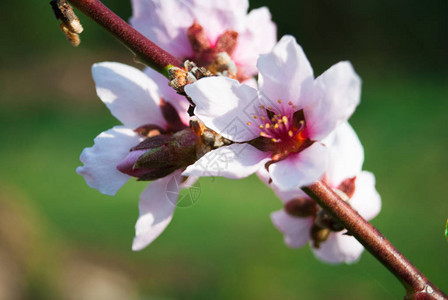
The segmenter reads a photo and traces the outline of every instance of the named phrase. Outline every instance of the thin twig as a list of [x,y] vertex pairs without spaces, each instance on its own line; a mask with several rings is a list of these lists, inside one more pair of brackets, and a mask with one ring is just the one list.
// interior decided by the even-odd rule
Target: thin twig
[[304,192],[314,199],[321,207],[343,224],[350,234],[354,236],[365,248],[385,266],[401,281],[406,290],[406,294],[405,299],[448,299],[446,295],[433,284],[402,254],[374,227],[357,213],[349,204],[344,201],[328,186],[322,182],[318,182],[304,188]]
[[70,3],[77,8],[94,21],[111,33],[124,44],[143,62],[168,78],[168,68],[172,66],[180,66],[182,62],[152,42],[141,34],[126,22],[123,20],[98,0],[69,0]]

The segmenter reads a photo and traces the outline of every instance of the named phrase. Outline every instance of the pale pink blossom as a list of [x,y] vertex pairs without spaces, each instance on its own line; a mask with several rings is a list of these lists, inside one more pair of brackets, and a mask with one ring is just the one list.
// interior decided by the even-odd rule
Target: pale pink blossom
[[[274,224],[284,235],[285,243],[292,248],[299,248],[309,243],[315,256],[321,260],[330,263],[352,263],[358,260],[364,248],[354,237],[345,234],[346,230],[337,231],[319,227],[322,222],[316,221],[324,215],[311,208],[312,206],[305,207],[303,203],[314,205],[314,209],[319,209],[316,205],[302,190],[298,189],[283,192],[271,184],[278,197],[284,202],[284,209],[271,213],[271,218]],[[325,182],[329,185],[347,200],[349,204],[367,220],[374,218],[379,212],[381,208],[381,199],[375,188],[375,178],[371,172],[361,171],[363,160],[363,149],[354,131],[348,123],[342,125],[332,134],[325,141],[328,146],[330,155],[328,167],[324,177]],[[325,238],[318,239],[317,231],[325,232]],[[260,177],[267,183],[266,172],[260,172]]]
[[[258,79],[258,90],[225,77],[214,77],[204,78],[185,87],[186,92],[196,105],[194,113],[208,127],[234,142],[232,145],[220,148],[205,155],[194,164],[186,169],[183,175],[208,176],[224,176],[230,178],[239,178],[247,176],[264,166],[268,169],[270,178],[277,187],[283,190],[291,189],[309,184],[320,179],[327,168],[327,149],[321,141],[351,116],[360,100],[361,81],[349,62],[340,62],[315,79],[310,64],[302,50],[293,37],[285,36],[278,43],[271,52],[260,57],[257,64],[259,72]],[[209,169],[208,163],[218,150],[228,158],[221,168]]]
[[[147,69],[152,78],[135,68],[120,63],[106,62],[92,65],[93,77],[95,81],[97,94],[110,111],[122,124],[99,134],[94,140],[94,145],[83,150],[80,159],[83,165],[77,168],[76,172],[84,177],[88,185],[104,194],[113,195],[133,176],[138,177],[145,174],[148,170],[138,173],[130,169],[126,174],[118,170],[126,171],[126,163],[133,159],[132,165],[142,153],[137,151],[129,151],[146,139],[134,130],[145,124],[155,124],[162,129],[168,130],[171,125],[163,114],[161,109],[162,101],[168,102],[177,109],[185,127],[188,123],[188,117],[186,113],[187,101],[167,88],[163,88],[168,80]],[[132,246],[133,250],[141,250],[158,237],[170,222],[175,208],[177,199],[167,194],[174,195],[180,191],[182,179],[181,170],[176,170],[169,174],[151,182],[140,196],[139,213],[139,218],[136,225],[136,235]],[[132,158],[133,153],[137,153],[137,157]]]
[[229,54],[236,65],[243,73],[241,77],[256,75],[256,63],[258,55],[270,51],[276,41],[276,26],[271,20],[270,11],[265,7],[254,9],[248,13],[248,0],[132,0],[133,12],[130,22],[135,28],[162,48],[180,59],[190,59],[202,65],[210,64],[219,52],[225,52]]

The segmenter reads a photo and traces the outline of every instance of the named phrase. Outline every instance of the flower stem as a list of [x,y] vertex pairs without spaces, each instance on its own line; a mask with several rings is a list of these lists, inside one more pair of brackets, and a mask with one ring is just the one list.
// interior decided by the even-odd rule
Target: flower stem
[[98,0],[69,0],[70,3],[94,21],[111,33],[133,52],[141,61],[167,77],[168,77],[168,68],[172,66],[180,66],[182,62],[155,44],[145,37],[114,13],[102,3]]
[[349,204],[344,201],[327,185],[320,181],[303,188],[303,191],[311,197],[324,209],[343,224],[350,233],[376,258],[394,274],[401,282],[406,290],[406,295],[404,299],[448,299],[446,295],[433,284],[402,254],[374,227],[357,213]]

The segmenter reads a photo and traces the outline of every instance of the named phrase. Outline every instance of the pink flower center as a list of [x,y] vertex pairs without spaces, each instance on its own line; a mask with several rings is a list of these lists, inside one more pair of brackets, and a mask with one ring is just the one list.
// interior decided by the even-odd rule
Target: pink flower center
[[238,38],[238,33],[232,30],[227,30],[218,37],[217,41],[213,44],[208,38],[204,29],[200,24],[195,21],[192,26],[188,27],[187,33],[190,43],[193,49],[194,53],[193,61],[200,66],[206,66],[210,64],[215,60],[218,53],[222,52],[226,52],[230,56],[232,55],[236,47]]
[[[193,57],[187,58],[194,62],[199,66],[205,67],[214,74],[227,70],[229,71],[227,76],[242,82],[248,79],[247,75],[242,72],[234,63],[230,58],[237,46],[238,38],[238,32],[231,30],[226,30],[218,37],[216,41],[211,41],[208,37],[203,27],[195,21],[187,30],[187,35],[193,50]],[[219,59],[219,53],[227,53],[230,61],[225,61],[223,66],[222,63],[224,62]]]
[[[303,110],[293,111],[297,108],[290,101],[288,104],[291,109],[291,113],[275,113],[270,105],[267,109],[264,105],[260,106],[263,115],[253,115],[254,122],[248,122],[247,125],[256,125],[260,131],[260,137],[264,138],[263,143],[264,150],[273,152],[272,157],[272,161],[278,161],[284,159],[290,154],[302,151],[313,143],[307,136],[306,131],[306,124]],[[281,100],[277,101],[281,104]]]

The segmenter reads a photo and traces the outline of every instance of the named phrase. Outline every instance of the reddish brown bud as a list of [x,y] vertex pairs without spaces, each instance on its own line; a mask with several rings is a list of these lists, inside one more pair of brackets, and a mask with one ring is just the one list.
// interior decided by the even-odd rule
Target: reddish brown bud
[[238,39],[238,32],[230,30],[226,30],[218,39],[215,48],[217,53],[218,52],[225,52],[230,56],[232,55],[237,45]]
[[201,53],[211,48],[211,47],[210,43],[202,26],[195,21],[192,26],[189,27],[187,31],[187,35],[194,52],[198,52]]
[[303,197],[299,198],[295,198],[287,202],[284,207],[285,211],[289,214],[293,216],[300,217],[306,217],[315,216],[317,213],[318,208],[317,207],[316,203],[311,199],[306,197]]
[[352,197],[355,191],[356,185],[355,187],[356,175],[355,177],[349,178],[345,180],[339,185],[337,189],[346,194],[349,199]]
[[180,131],[188,127],[181,121],[181,120],[177,111],[171,103],[167,102],[162,98],[160,104],[161,111],[164,118],[167,121],[168,125],[168,131],[173,132],[175,132]]

